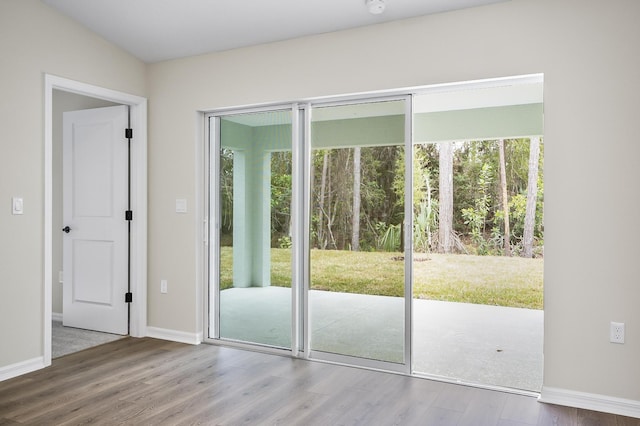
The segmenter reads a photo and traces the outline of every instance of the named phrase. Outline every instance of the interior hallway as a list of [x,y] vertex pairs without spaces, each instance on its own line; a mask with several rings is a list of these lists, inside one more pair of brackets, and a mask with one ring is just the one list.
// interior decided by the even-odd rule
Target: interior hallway
[[99,332],[63,326],[62,321],[52,320],[52,360],[62,356],[84,350],[96,346],[124,338],[125,336]]

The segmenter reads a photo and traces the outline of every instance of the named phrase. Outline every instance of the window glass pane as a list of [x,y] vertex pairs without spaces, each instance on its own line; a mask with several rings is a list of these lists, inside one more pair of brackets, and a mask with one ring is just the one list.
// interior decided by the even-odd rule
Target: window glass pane
[[310,280],[311,350],[397,363],[404,362],[404,262],[401,231],[404,218],[404,144],[405,112],[404,100],[315,108],[312,112],[311,143],[312,168],[310,238]]
[[221,208],[220,249],[220,338],[287,348],[291,347],[291,199],[292,201],[291,112],[287,110],[225,116],[220,119],[220,202]]

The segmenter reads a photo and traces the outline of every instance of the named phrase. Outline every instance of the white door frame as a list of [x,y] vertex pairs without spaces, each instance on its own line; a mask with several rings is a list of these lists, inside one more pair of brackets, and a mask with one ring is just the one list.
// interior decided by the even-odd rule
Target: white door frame
[[44,366],[51,366],[52,300],[53,252],[52,240],[53,184],[53,157],[52,153],[53,137],[52,121],[53,111],[53,90],[59,90],[130,106],[131,126],[134,130],[131,148],[131,197],[134,219],[131,224],[131,291],[134,297],[130,307],[130,334],[133,338],[146,336],[147,296],[146,282],[147,278],[147,99],[142,97],[112,90],[56,76],[45,74],[44,113],[44,263],[44,293],[42,310],[43,314],[43,336]]

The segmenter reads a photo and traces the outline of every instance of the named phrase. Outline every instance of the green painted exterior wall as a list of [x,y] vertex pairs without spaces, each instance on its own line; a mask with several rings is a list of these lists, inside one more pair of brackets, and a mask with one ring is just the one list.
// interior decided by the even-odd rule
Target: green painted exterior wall
[[270,286],[271,210],[271,151],[291,150],[291,125],[278,125],[253,127],[222,119],[220,127],[221,137],[221,147],[233,150],[233,287],[261,287]]
[[415,114],[414,120],[414,143],[460,140],[486,140],[502,138],[511,138],[543,135],[543,104],[536,104],[516,105],[496,107]]

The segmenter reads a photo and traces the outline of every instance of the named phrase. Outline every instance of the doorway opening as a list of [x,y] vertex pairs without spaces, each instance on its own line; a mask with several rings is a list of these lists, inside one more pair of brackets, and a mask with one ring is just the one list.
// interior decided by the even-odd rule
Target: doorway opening
[[537,392],[541,391],[543,366],[543,255],[544,243],[543,210],[544,206],[542,102],[543,84],[542,80],[498,87],[416,95],[414,99],[413,204],[413,226],[414,256],[413,260],[414,346],[413,371],[418,374],[463,382]]
[[[95,110],[99,108],[112,108],[116,105],[126,105],[130,110],[131,126],[135,132],[131,149],[130,178],[130,205],[135,214],[131,222],[130,243],[130,279],[132,298],[130,305],[130,336],[140,337],[146,334],[146,99],[132,95],[45,74],[45,225],[44,229],[45,241],[44,248],[45,270],[43,318],[44,322],[44,366],[50,365],[53,353],[53,331],[59,325],[53,323],[62,320],[62,283],[64,279],[62,264],[62,162],[62,115],[65,110]],[[74,337],[75,333],[67,337],[76,342],[87,340],[102,342],[116,337],[91,334]],[[84,294],[85,298],[96,305],[105,304],[100,298],[104,296],[96,287]],[[89,324],[75,326],[89,329],[96,328]],[[110,252],[115,248],[101,247],[102,251]],[[126,302],[123,293],[122,304]],[[97,218],[103,214],[94,214]],[[56,356],[62,353],[56,350]],[[96,205],[92,202],[86,205]]]

